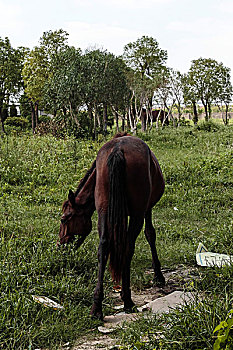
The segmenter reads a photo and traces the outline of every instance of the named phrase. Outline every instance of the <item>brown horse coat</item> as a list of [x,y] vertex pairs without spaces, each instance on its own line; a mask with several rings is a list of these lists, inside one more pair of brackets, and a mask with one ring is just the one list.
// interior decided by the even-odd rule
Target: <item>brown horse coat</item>
[[130,285],[130,265],[134,250],[136,239],[142,228],[145,219],[145,234],[151,248],[153,265],[157,282],[164,284],[164,278],[162,274],[155,245],[155,232],[151,218],[151,209],[161,197],[164,191],[164,181],[160,167],[156,158],[147,145],[141,140],[135,137],[118,135],[107,143],[99,150],[96,160],[89,171],[81,182],[75,194],[70,191],[68,200],[63,205],[63,213],[60,231],[60,242],[65,243],[72,239],[74,235],[80,235],[79,246],[91,230],[91,216],[96,208],[98,215],[98,227],[100,242],[98,251],[99,269],[98,281],[94,295],[94,301],[91,314],[98,318],[102,319],[103,281],[103,276],[108,257],[110,257],[110,267],[114,281],[118,282],[122,279],[122,296],[125,310],[132,311],[134,304],[131,298]]

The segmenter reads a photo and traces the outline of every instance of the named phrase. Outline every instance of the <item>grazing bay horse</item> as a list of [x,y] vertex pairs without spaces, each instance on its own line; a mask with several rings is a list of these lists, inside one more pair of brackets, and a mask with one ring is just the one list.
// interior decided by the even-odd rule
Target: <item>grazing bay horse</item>
[[162,173],[158,162],[154,155],[147,145],[141,139],[125,134],[117,134],[113,139],[105,144],[99,151],[96,159],[80,183],[75,193],[70,190],[68,198],[63,205],[58,245],[72,241],[75,235],[79,235],[76,246],[80,246],[92,229],[91,217],[96,209],[98,216],[98,230],[100,239],[98,251],[98,260],[99,264],[98,281],[94,294],[94,301],[91,311],[91,315],[99,319],[103,319],[102,307],[103,295],[103,278],[106,265],[109,257],[109,265],[113,280],[118,284],[122,279],[122,289],[121,296],[124,303],[124,311],[129,312],[135,311],[135,305],[131,299],[130,280],[130,265],[134,252],[136,239],[142,228],[145,219],[145,234],[151,249],[156,284],[164,285],[165,281],[157,254],[155,243],[156,239],[155,230],[153,226],[151,212],[153,207],[159,200],[163,194],[165,185]]

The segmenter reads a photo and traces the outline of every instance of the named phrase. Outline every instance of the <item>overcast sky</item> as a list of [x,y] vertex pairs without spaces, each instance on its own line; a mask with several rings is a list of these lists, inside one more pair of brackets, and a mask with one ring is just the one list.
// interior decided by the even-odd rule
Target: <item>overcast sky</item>
[[222,63],[233,71],[233,0],[0,0],[0,37],[8,36],[13,47],[24,46],[31,48],[37,45],[44,31],[53,30],[62,28],[69,33],[69,44],[84,49],[94,45],[99,48],[103,48],[117,55],[123,54],[124,45],[136,40],[143,35],[151,36],[157,40],[161,49],[168,50],[168,66],[183,72],[187,72],[193,59],[204,58],[212,58]]

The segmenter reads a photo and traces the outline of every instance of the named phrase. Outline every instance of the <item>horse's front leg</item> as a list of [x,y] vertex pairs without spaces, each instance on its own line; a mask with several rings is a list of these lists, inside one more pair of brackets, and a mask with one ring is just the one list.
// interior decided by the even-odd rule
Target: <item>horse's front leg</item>
[[130,280],[130,271],[131,261],[134,253],[135,247],[135,241],[141,230],[143,225],[144,218],[136,217],[130,217],[129,225],[127,234],[128,238],[128,252],[124,269],[122,273],[122,288],[121,297],[124,302],[124,310],[127,312],[134,312],[136,308],[134,302],[133,302],[131,297]]
[[91,311],[91,316],[98,319],[103,320],[102,306],[103,296],[104,298],[103,287],[103,281],[106,264],[108,259],[109,251],[109,242],[106,221],[106,215],[101,215],[100,217],[99,215],[98,228],[100,237],[100,241],[98,251],[98,261],[99,265],[98,274],[98,280],[94,294],[94,302]]
[[156,247],[156,235],[155,230],[153,226],[152,221],[151,209],[146,212],[145,219],[145,235],[150,246],[152,255],[152,264],[154,271],[154,279],[155,283],[159,286],[164,286],[165,284],[165,279],[161,271],[161,266],[160,262],[158,258]]

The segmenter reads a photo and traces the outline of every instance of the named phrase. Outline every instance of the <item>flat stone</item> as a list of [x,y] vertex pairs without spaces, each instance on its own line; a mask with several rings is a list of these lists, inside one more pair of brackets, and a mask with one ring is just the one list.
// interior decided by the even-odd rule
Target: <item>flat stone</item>
[[104,321],[104,327],[108,329],[112,329],[117,326],[120,326],[123,322],[127,321],[128,322],[136,321],[138,319],[139,315],[139,313],[136,313],[128,314],[124,312],[121,312],[114,315],[105,316]]
[[138,308],[140,312],[143,311],[147,310],[151,310],[153,314],[154,313],[159,314],[166,313],[177,307],[181,306],[187,303],[190,303],[194,301],[194,297],[193,293],[187,292],[185,293],[181,291],[174,291],[174,292],[170,294],[152,301],[139,308]]
[[181,291],[175,291],[167,296],[161,297],[149,302],[138,308],[139,313],[127,314],[125,312],[121,312],[114,315],[105,316],[104,321],[104,327],[101,327],[106,329],[106,334],[108,329],[113,331],[116,326],[121,326],[124,321],[129,322],[136,321],[140,316],[142,311],[152,311],[152,313],[159,314],[166,313],[177,307],[184,305],[186,303],[190,303],[194,301],[194,295],[189,292],[185,293]]

